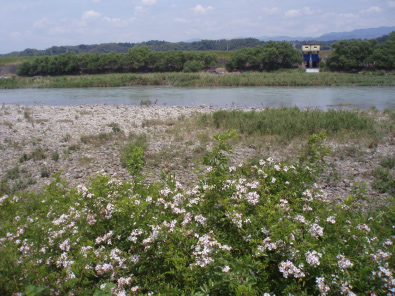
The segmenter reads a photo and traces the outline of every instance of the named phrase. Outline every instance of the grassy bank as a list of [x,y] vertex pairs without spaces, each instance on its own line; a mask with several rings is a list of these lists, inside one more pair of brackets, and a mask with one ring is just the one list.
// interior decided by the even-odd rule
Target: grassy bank
[[35,57],[1,57],[0,60],[0,66],[11,65],[19,65],[23,63],[24,62],[31,62],[33,61]]
[[92,87],[112,87],[142,85],[160,85],[183,86],[208,87],[223,86],[395,86],[395,76],[384,76],[365,74],[353,74],[333,73],[325,72],[317,74],[311,74],[298,71],[281,71],[272,73],[231,73],[222,75],[206,73],[163,73],[141,74],[114,74],[71,76],[45,77],[19,77],[0,80],[0,88],[69,88]]

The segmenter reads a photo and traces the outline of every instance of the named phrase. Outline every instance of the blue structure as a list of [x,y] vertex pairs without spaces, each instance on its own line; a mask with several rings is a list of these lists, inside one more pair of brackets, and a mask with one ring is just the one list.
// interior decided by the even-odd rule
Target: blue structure
[[319,67],[319,63],[320,59],[319,57],[320,45],[302,45],[303,58],[304,64],[306,69],[318,69]]

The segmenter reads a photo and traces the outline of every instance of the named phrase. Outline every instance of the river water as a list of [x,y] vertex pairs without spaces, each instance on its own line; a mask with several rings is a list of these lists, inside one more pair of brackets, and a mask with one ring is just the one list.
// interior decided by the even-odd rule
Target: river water
[[380,110],[387,108],[395,108],[395,87],[226,87],[204,88],[153,86],[135,86],[133,87],[98,88],[32,89],[22,89],[0,90],[0,103],[27,105],[50,105],[54,106],[61,105],[103,104],[114,105],[139,105],[143,102],[151,102],[152,104],[172,106],[202,106],[246,108],[279,107],[283,106],[288,107],[296,106],[300,108],[317,108],[325,110],[331,108],[352,108],[367,109],[373,106]]

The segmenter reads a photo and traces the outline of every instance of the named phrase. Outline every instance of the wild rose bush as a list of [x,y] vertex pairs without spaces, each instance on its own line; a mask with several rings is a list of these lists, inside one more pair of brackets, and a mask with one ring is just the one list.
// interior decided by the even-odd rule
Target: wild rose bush
[[171,175],[164,176],[162,182],[146,184],[141,176],[130,182],[122,182],[103,174],[96,176],[89,185],[82,185],[70,190],[59,177],[41,195],[4,196],[0,198],[0,295],[259,295],[393,295],[395,291],[394,268],[394,230],[395,220],[393,203],[385,210],[376,210],[369,214],[361,212],[358,206],[359,193],[340,204],[331,204],[314,183],[316,176],[323,170],[326,148],[322,143],[324,135],[315,135],[309,140],[308,147],[297,163],[276,162],[271,158],[259,161],[256,165],[245,163],[229,167],[225,154],[231,150],[226,141],[235,135],[230,132],[215,137],[219,144],[202,160],[208,170],[194,188],[185,188]]

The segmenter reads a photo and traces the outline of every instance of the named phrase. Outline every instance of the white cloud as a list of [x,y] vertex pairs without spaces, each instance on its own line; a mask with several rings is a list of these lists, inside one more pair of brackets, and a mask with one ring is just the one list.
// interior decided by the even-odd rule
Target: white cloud
[[198,5],[194,8],[195,13],[202,14],[206,14],[210,11],[214,9],[213,8],[212,6],[209,6],[205,8],[201,5],[200,4]]
[[84,12],[81,18],[84,21],[93,20],[98,18],[102,15],[100,13],[92,10]]
[[374,7],[371,7],[365,10],[362,10],[359,12],[364,13],[378,13],[382,11],[383,9],[377,6],[372,6]]
[[188,23],[189,21],[187,19],[183,18],[175,18],[174,17],[173,22],[180,23]]
[[314,10],[309,7],[304,7],[301,9],[293,9],[289,10],[286,12],[285,13],[286,16],[293,17],[304,15],[310,15],[314,14]]
[[11,31],[10,36],[15,39],[18,39],[23,35],[19,32],[12,32]]
[[293,9],[286,12],[285,13],[286,16],[290,17],[294,17],[302,15],[310,15],[314,14],[314,10],[309,7],[305,7],[301,9]]
[[118,18],[114,18],[104,17],[104,20],[109,24],[115,27],[124,27],[128,24],[128,20],[124,21]]
[[64,27],[58,26],[54,27],[51,27],[49,30],[49,34],[56,35],[62,34],[66,32],[68,30]]
[[344,14],[339,14],[338,16],[341,18],[349,19],[354,18],[358,18],[358,15],[356,15],[352,13],[348,13]]
[[142,0],[142,4],[145,5],[150,6],[156,4],[156,0]]
[[295,16],[299,16],[301,14],[301,10],[300,10],[292,9],[294,10],[290,10],[285,13],[286,16],[294,17]]
[[99,0],[92,0],[93,3],[99,3],[101,1]]
[[389,0],[391,1],[387,1],[389,6],[390,7],[395,8],[395,1],[393,0]]
[[310,15],[314,14],[314,10],[309,7],[305,7],[301,10],[304,12],[302,13],[306,15]]
[[[124,19],[118,18],[112,18],[105,16],[98,12],[91,10],[83,13],[80,20],[76,19],[60,19],[56,22],[52,20],[52,23],[48,30],[49,34],[55,34],[68,33],[72,32],[77,31],[83,34],[97,34],[104,31],[110,30],[110,28],[116,28],[125,27],[131,24],[135,19],[133,18]],[[47,20],[43,20],[43,23],[48,22]],[[41,25],[40,21],[37,25]]]
[[156,4],[157,0],[142,0],[140,5],[135,6],[134,9],[135,13],[138,14],[142,15],[150,10],[149,6],[152,6]]
[[264,7],[266,8],[262,8],[262,10],[265,14],[270,15],[278,14],[280,11],[279,9],[275,7],[273,8],[268,8]]
[[43,18],[33,23],[33,28],[39,29],[44,28],[45,28],[49,27],[51,23],[49,19],[46,17]]
[[144,7],[140,6],[136,6],[135,9],[134,7],[135,13],[140,14],[144,12],[145,11]]

